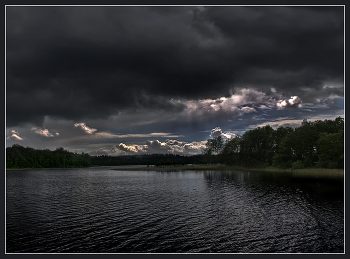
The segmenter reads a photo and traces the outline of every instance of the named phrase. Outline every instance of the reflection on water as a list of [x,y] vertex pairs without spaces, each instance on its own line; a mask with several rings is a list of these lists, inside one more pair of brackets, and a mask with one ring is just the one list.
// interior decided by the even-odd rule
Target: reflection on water
[[229,171],[177,172],[164,172],[118,171],[94,168],[96,169],[24,171],[7,171],[6,247],[8,253],[16,252],[115,253],[171,253],[194,252],[209,253],[213,252],[238,253],[295,253],[344,253],[344,200],[343,182],[335,182],[294,178],[290,174]]

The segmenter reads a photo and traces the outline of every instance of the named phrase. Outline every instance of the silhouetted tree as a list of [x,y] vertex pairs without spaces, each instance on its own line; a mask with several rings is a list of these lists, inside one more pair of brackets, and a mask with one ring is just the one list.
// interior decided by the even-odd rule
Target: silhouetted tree
[[241,138],[240,136],[236,136],[226,141],[225,145],[220,153],[220,158],[221,162],[230,165],[239,165],[240,163],[240,156],[239,158],[240,152]]
[[268,125],[263,127],[259,127],[245,132],[242,137],[238,136],[231,139],[222,144],[222,140],[216,138],[208,140],[203,154],[206,162],[219,162],[230,165],[240,165],[249,167],[254,166],[267,166],[271,165],[283,168],[299,168],[319,166],[320,167],[344,168],[344,118],[338,117],[334,120],[329,120],[309,122],[305,118],[300,126],[294,129],[290,127],[280,127],[275,130]]

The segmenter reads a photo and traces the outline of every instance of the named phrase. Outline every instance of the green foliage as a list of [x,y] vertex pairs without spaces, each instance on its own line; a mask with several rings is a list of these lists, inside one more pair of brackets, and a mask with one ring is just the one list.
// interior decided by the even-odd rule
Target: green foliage
[[206,153],[211,155],[212,154],[219,154],[223,147],[223,140],[221,136],[219,136],[208,140],[206,144],[205,151]]
[[290,133],[294,131],[294,129],[290,127],[278,127],[274,132],[274,145],[273,152],[275,153],[279,151],[280,147],[280,145],[283,139]]
[[317,142],[317,149],[319,160],[318,166],[321,166],[327,168],[344,168],[344,132],[342,129],[340,132],[334,133],[321,133]]
[[291,168],[294,169],[303,169],[304,167],[304,163],[303,165],[302,161],[298,160],[298,161],[292,163]]
[[218,163],[220,159],[217,155],[221,152],[224,146],[223,140],[221,136],[217,136],[219,137],[212,138],[207,141],[204,151],[204,155],[207,162],[208,163]]
[[[309,122],[306,120],[303,121],[300,127],[298,127],[292,132],[286,135],[281,142],[280,146],[274,156],[273,165],[279,167],[286,167],[301,166],[308,168],[315,166],[329,168],[343,168],[344,148],[344,120],[339,117],[334,120],[335,121],[329,120]],[[295,164],[298,160],[299,162]]]
[[255,129],[245,132],[242,137],[241,146],[242,159],[244,164],[254,166],[260,166],[266,163],[271,164],[272,163],[274,142],[274,132],[273,128],[268,125],[261,128],[259,127]]
[[90,166],[90,156],[87,154],[79,154],[73,153],[63,149],[62,147],[58,148],[54,151],[47,150],[36,150],[29,147],[24,147],[16,144],[11,147],[6,147],[6,168],[10,169],[31,168],[68,168],[85,167]]
[[194,164],[204,163],[203,155],[183,156],[171,154],[154,154],[138,155],[116,156],[91,156],[85,153],[79,154],[70,152],[60,147],[53,151],[47,150],[38,150],[28,147],[26,148],[16,144],[11,147],[6,147],[6,168],[10,169],[31,168],[68,168],[87,167],[91,165],[104,166],[131,165],[171,165]]
[[223,162],[227,164],[228,165],[233,165],[238,164],[240,159],[239,154],[240,150],[241,138],[240,136],[236,136],[226,141],[226,142],[220,154],[220,162]]
[[295,141],[294,140],[295,136],[295,132],[293,131],[292,131],[283,138],[279,144],[279,150],[275,152],[272,165],[276,167],[285,168],[289,168],[292,166],[293,160],[296,160],[295,157],[296,156],[295,151],[294,145]]
[[208,140],[207,147],[205,153],[207,161],[219,161],[224,164],[251,167],[261,167],[273,165],[274,167],[299,169],[304,168],[320,167],[331,168],[344,168],[344,119],[339,117],[334,120],[315,121],[311,122],[304,120],[299,127],[294,128],[288,127],[280,127],[275,130],[268,125],[264,127],[251,130],[244,133],[242,137],[236,137],[227,141],[217,153],[212,152],[213,140]]

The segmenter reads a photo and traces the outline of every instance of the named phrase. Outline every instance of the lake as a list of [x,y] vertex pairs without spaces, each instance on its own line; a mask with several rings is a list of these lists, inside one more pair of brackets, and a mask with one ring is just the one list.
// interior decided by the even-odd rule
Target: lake
[[306,179],[294,178],[291,174],[283,173],[228,171],[191,171],[169,172],[141,171],[119,171],[106,168],[90,168],[86,169],[68,169],[6,171],[6,253],[13,253],[344,253],[344,182],[318,179]]

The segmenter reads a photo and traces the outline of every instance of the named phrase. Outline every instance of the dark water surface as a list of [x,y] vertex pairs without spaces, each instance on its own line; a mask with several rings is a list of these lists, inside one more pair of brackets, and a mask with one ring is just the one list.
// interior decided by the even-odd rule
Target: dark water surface
[[344,253],[344,201],[343,182],[336,182],[316,180],[294,179],[287,174],[231,171],[198,171],[170,172],[135,171],[119,171],[97,168],[90,169],[14,171],[7,171],[6,202],[6,253],[13,253],[161,253],[261,253]]

